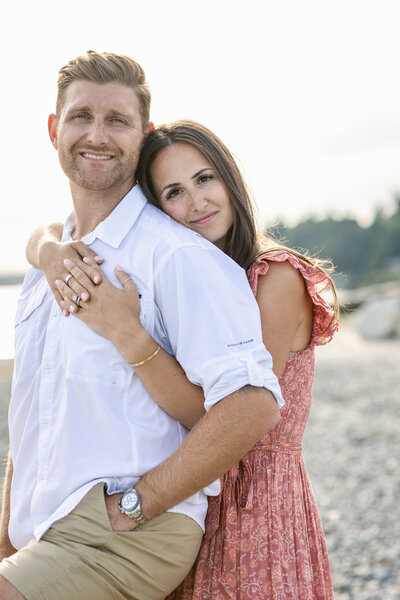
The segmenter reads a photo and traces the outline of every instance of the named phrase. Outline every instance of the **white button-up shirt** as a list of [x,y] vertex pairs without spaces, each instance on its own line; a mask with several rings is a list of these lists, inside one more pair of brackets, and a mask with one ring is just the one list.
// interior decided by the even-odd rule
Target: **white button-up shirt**
[[[187,434],[187,430],[159,407],[146,390],[132,368],[109,340],[97,334],[77,318],[63,316],[40,269],[30,269],[26,275],[17,310],[16,326],[15,367],[9,415],[11,453],[14,469],[11,492],[10,540],[17,549],[23,547],[34,535],[38,540],[52,523],[69,513],[92,486],[105,481],[109,493],[122,491],[136,484],[140,477],[173,453]],[[266,387],[272,391],[279,405],[283,404],[277,379],[271,370],[272,361],[262,342],[259,311],[243,270],[214,246],[147,203],[139,187],[135,186],[108,217],[82,240],[105,259],[103,269],[109,280],[121,287],[112,270],[118,262],[131,276],[138,288],[141,306],[140,320],[146,329],[163,348],[176,356],[191,381],[204,388],[206,409],[210,409],[216,402],[247,384]],[[190,516],[203,527],[207,504],[206,494],[217,494],[220,488],[217,482],[171,509]],[[70,239],[74,216],[67,221],[63,240]]]

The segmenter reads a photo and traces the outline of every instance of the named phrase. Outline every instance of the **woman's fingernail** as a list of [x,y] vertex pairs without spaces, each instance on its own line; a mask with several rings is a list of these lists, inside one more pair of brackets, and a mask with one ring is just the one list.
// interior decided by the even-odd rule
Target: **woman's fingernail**
[[82,300],[87,301],[89,297],[88,293],[84,292],[80,295],[80,296]]
[[66,308],[66,304],[64,300],[62,300],[61,302],[60,300],[60,305],[64,308]]
[[72,261],[68,259],[64,259],[64,265],[67,266],[71,266],[73,265]]
[[99,282],[100,284],[101,278],[97,275],[95,275],[94,278],[94,283],[98,284]]
[[103,258],[97,255],[94,257],[94,260],[103,260]]
[[89,258],[86,257],[82,257],[84,258],[82,259],[85,264],[90,264],[90,262],[91,262]]
[[74,313],[76,310],[76,309],[75,305],[70,305],[69,309],[70,313]]
[[60,280],[55,280],[55,284],[59,287],[61,286],[63,282]]
[[63,315],[67,317],[69,314],[67,310],[63,310]]
[[115,270],[119,271],[123,271],[122,267],[118,264],[115,265]]

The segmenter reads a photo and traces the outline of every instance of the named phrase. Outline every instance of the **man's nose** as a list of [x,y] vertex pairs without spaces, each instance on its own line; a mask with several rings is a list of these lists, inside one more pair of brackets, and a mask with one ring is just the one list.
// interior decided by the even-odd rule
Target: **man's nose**
[[108,137],[104,121],[101,119],[93,119],[90,126],[87,136],[88,141],[94,145],[101,145],[107,143]]

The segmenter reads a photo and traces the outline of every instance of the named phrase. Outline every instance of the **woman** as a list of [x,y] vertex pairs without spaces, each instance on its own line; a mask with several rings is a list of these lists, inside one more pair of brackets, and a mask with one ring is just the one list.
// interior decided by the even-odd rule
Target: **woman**
[[[264,342],[271,353],[286,403],[281,412],[281,421],[273,432],[256,444],[252,451],[222,478],[222,491],[219,497],[210,498],[205,537],[196,564],[186,579],[173,594],[174,599],[273,599],[325,600],[333,598],[327,553],[322,527],[301,454],[302,437],[311,406],[311,389],[314,372],[314,346],[329,342],[338,327],[333,312],[319,294],[329,285],[334,290],[329,274],[313,260],[257,235],[249,195],[232,155],[217,137],[205,127],[187,120],[156,128],[146,140],[137,171],[137,178],[149,200],[175,219],[210,240],[247,270],[250,284],[260,307]],[[49,231],[31,238],[27,254],[33,263],[42,267],[51,282],[57,277],[57,295],[65,314],[73,313],[101,334],[111,338],[125,357],[133,351],[144,360],[134,360],[137,374],[162,408],[189,427],[195,424],[203,412],[200,390],[188,382],[175,360],[162,350],[156,354],[150,337],[139,325],[137,337],[126,344],[117,333],[132,314],[139,324],[139,303],[134,286],[128,274],[117,266],[116,274],[124,290],[119,290],[109,283],[94,260],[93,254],[81,243],[62,245],[48,240]],[[68,259],[64,263],[71,276],[64,283],[60,257]],[[81,299],[79,310],[72,300],[77,294]]]

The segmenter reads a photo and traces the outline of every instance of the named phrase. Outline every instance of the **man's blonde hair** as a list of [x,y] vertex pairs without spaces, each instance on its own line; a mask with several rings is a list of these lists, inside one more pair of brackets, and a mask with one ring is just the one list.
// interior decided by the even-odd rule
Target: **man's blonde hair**
[[102,84],[111,82],[115,82],[133,88],[139,101],[143,128],[147,127],[149,120],[151,97],[150,90],[146,81],[145,74],[140,65],[130,57],[111,53],[99,53],[89,50],[86,56],[80,56],[72,60],[59,71],[58,84],[58,90],[56,108],[56,114],[59,116],[64,104],[65,100],[66,91],[71,83],[77,80],[84,80]]

